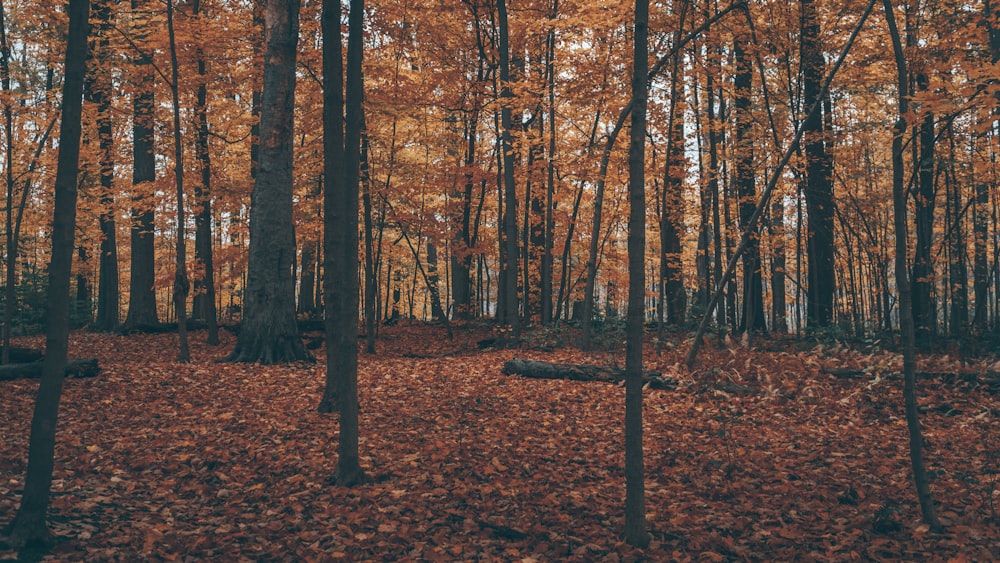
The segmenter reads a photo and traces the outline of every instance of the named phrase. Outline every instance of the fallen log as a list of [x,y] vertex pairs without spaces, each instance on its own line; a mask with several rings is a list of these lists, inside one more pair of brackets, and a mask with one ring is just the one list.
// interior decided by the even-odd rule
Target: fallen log
[[[555,379],[596,382],[619,383],[625,380],[625,370],[620,368],[577,364],[564,364],[514,358],[506,362],[502,370],[505,375],[519,375],[526,378],[545,379]],[[678,386],[675,380],[665,377],[661,373],[653,371],[643,371],[643,383],[655,389],[674,389]]]
[[[9,361],[12,363],[25,363],[34,362],[42,359],[43,355],[42,351],[40,349],[12,346],[9,350]],[[0,353],[2,353],[2,347],[0,347]]]
[[[28,363],[19,363],[0,365],[0,381],[6,381],[25,378],[39,378],[41,374],[43,361],[36,361]],[[100,371],[97,359],[79,359],[68,361],[65,370],[65,377],[83,378],[94,377],[98,375]]]

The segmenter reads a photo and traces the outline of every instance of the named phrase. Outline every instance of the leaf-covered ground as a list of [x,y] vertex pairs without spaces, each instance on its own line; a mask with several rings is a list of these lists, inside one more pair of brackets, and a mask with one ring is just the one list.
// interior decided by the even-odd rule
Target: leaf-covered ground
[[[840,380],[823,370],[846,367],[867,368],[873,377],[899,369],[899,359],[890,353],[868,355],[840,349],[779,352],[707,349],[693,374],[677,367],[686,346],[648,357],[646,364],[682,381],[678,391],[646,390],[645,430],[648,517],[654,541],[643,551],[621,543],[623,494],[623,389],[610,384],[530,380],[500,374],[503,363],[514,356],[560,362],[622,364],[622,353],[583,353],[572,349],[479,351],[474,344],[484,333],[459,330],[451,343],[438,328],[384,328],[378,356],[361,356],[362,462],[372,482],[349,490],[332,486],[338,432],[335,416],[316,413],[324,378],[324,365],[267,366],[213,363],[231,348],[235,339],[224,332],[222,347],[206,347],[203,332],[194,333],[191,365],[174,364],[176,335],[132,336],[73,334],[71,357],[98,357],[104,372],[95,379],[68,379],[62,402],[50,520],[54,532],[66,538],[50,555],[59,560],[220,560],[297,561],[343,560],[681,561],[869,559],[989,561],[1000,553],[1000,399],[970,378],[937,378],[920,381],[928,463],[945,533],[934,533],[921,525],[912,489],[899,379]],[[29,424],[37,381],[0,382],[0,527],[13,518],[23,485]],[[946,357],[921,358],[921,368],[941,372],[984,372],[995,358],[963,365]],[[0,559],[17,556],[0,548]]]

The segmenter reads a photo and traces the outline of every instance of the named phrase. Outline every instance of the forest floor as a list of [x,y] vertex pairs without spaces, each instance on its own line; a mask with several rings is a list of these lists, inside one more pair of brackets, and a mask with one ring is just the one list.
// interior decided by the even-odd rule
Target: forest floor
[[[60,560],[212,560],[299,561],[351,560],[654,561],[893,560],[988,561],[1000,555],[1000,397],[969,377],[924,379],[919,386],[931,485],[946,531],[937,534],[921,524],[910,473],[900,379],[887,375],[901,367],[899,355],[820,346],[802,351],[779,342],[765,342],[768,352],[706,347],[693,373],[680,366],[690,343],[682,343],[658,356],[650,345],[646,366],[679,380],[678,390],[645,392],[645,457],[648,522],[654,539],[645,551],[623,545],[623,388],[612,384],[528,379],[500,374],[504,361],[517,357],[560,362],[623,366],[625,351],[586,353],[562,346],[480,351],[475,344],[489,332],[459,329],[453,342],[437,327],[384,327],[376,356],[360,356],[361,455],[370,483],[348,489],[328,484],[336,465],[337,417],[316,412],[324,382],[324,363],[277,366],[214,363],[231,349],[236,338],[223,331],[221,347],[207,347],[203,330],[192,334],[192,363],[175,364],[176,334],[119,336],[73,333],[70,356],[98,358],[104,371],[94,379],[67,379],[60,413],[50,519],[52,531],[63,539],[48,556]],[[38,381],[0,381],[0,528],[13,519],[23,487],[30,419]],[[997,370],[996,357],[963,362],[942,355],[920,357],[919,368],[927,371],[971,374]],[[870,379],[840,379],[828,372],[835,368],[864,368]],[[18,556],[0,545],[0,560]],[[41,337],[16,343],[41,346]]]

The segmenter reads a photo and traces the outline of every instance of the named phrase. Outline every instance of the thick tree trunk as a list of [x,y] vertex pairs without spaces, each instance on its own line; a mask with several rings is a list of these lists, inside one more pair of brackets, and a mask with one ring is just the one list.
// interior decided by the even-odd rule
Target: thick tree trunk
[[[734,145],[736,164],[736,175],[735,180],[741,227],[746,228],[756,207],[756,190],[752,128],[751,92],[752,84],[752,71],[751,58],[745,50],[746,38],[741,36],[735,40],[734,53],[736,72],[734,83],[735,132]],[[750,333],[766,330],[763,301],[763,293],[759,231],[752,228],[750,238],[743,256],[743,309],[740,321],[740,330]]]
[[[155,253],[154,236],[155,222],[151,184],[156,178],[154,146],[155,124],[154,74],[151,60],[146,55],[139,55],[134,63],[135,81],[133,99],[133,186],[130,235],[131,249],[129,303],[125,324],[126,328],[141,325],[158,324],[155,290]],[[140,21],[148,20],[146,0],[133,0],[132,9]],[[144,41],[148,31],[142,27],[134,31]]]
[[311,359],[299,337],[296,325],[293,271],[295,256],[292,205],[293,138],[295,78],[299,20],[299,0],[269,0],[267,4],[263,89],[261,111],[260,163],[251,198],[250,243],[244,313],[239,339],[227,361],[273,363]]
[[[808,320],[811,327],[818,328],[828,326],[833,319],[835,284],[834,253],[834,209],[831,156],[827,151],[821,111],[808,115],[804,123],[805,132],[806,182],[805,196],[809,227],[807,236],[808,276],[807,302]],[[820,40],[820,28],[814,0],[801,0],[802,14],[803,94],[804,107],[809,108],[820,99],[820,85],[823,75],[824,62]]]
[[66,365],[69,331],[70,282],[76,223],[76,208],[81,128],[82,98],[86,65],[89,6],[89,0],[70,0],[68,7],[69,29],[66,49],[59,151],[56,174],[52,237],[52,252],[49,267],[49,283],[46,307],[47,316],[46,355],[41,368],[41,378],[32,421],[24,489],[18,511],[8,530],[9,543],[17,548],[39,543],[46,544],[50,536],[45,524],[54,467],[54,452],[58,411]]
[[[576,364],[553,363],[533,360],[515,359],[505,362],[502,373],[506,375],[519,375],[523,377],[537,379],[569,380],[591,382],[620,383],[625,381],[626,373],[624,369],[613,367]],[[677,387],[677,382],[664,376],[659,372],[644,370],[642,374],[642,383],[656,389],[673,389]]]

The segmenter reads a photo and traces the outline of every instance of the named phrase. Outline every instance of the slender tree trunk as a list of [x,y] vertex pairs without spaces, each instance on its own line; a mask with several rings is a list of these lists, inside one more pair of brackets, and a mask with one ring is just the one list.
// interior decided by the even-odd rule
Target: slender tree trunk
[[[916,341],[922,345],[929,344],[936,330],[937,318],[937,308],[935,290],[936,276],[932,253],[936,189],[934,174],[935,160],[935,130],[933,113],[926,112],[919,128],[920,151],[917,166],[917,188],[914,193],[916,246],[913,264],[913,309]],[[927,77],[920,73],[916,73],[916,83],[919,90],[927,90]]]
[[4,178],[6,197],[5,225],[7,248],[5,281],[4,318],[3,327],[2,350],[0,354],[0,363],[5,364],[10,362],[11,335],[15,310],[18,306],[16,288],[16,265],[17,259],[13,221],[14,211],[13,207],[15,184],[13,165],[14,142],[13,133],[13,113],[9,96],[11,87],[10,78],[10,58],[11,52],[6,33],[6,24],[3,0],[0,0],[0,91],[4,96],[3,106],[4,132],[4,167],[5,171]]
[[520,338],[521,326],[518,310],[517,286],[518,282],[517,214],[517,198],[514,171],[514,151],[511,138],[512,118],[511,100],[513,96],[509,83],[511,79],[508,18],[506,0],[496,0],[499,35],[499,48],[501,92],[501,143],[502,157],[504,205],[502,224],[505,255],[503,278],[504,284],[504,322],[511,327],[512,337],[516,340]]
[[107,64],[112,12],[110,2],[106,0],[98,4],[95,11],[98,20],[95,67],[91,73],[92,79],[90,91],[92,100],[97,107],[97,122],[100,156],[100,206],[99,226],[101,234],[98,282],[97,315],[94,327],[97,331],[112,332],[117,330],[120,322],[119,270],[117,248],[117,229],[115,217],[114,167],[115,155],[112,124],[110,91],[111,85],[110,73]]
[[90,268],[89,264],[90,256],[87,250],[86,246],[80,245],[77,250],[78,264],[78,272],[76,276],[76,304],[71,318],[72,326],[87,326],[92,320],[92,288],[87,273]]
[[[685,138],[684,131],[684,106],[682,93],[684,75],[683,54],[679,49],[672,57],[670,107],[668,119],[668,136],[666,150],[663,201],[660,223],[661,250],[660,263],[661,285],[664,289],[664,303],[667,322],[675,326],[681,326],[685,319],[687,302],[683,278],[682,245],[680,234],[684,230],[683,220],[684,214],[683,179],[686,174],[687,162],[684,155]],[[674,34],[674,44],[679,43],[688,7],[686,1],[674,9],[678,18],[678,27]]]
[[[209,138],[210,132],[208,119],[207,98],[207,63],[200,44],[197,48],[197,67],[199,78],[196,104],[197,126],[196,156],[200,166],[201,182],[195,186],[196,213],[195,256],[196,260],[202,267],[202,275],[195,279],[193,309],[195,318],[206,321],[208,331],[207,340],[209,345],[219,345],[212,235],[211,159]],[[200,21],[202,15],[201,0],[192,0],[192,15]]]
[[318,241],[309,238],[302,243],[301,265],[302,271],[299,287],[297,309],[297,314],[312,318],[316,313],[316,304],[315,299],[317,253]]
[[550,26],[546,40],[546,80],[548,87],[548,120],[549,124],[548,143],[548,155],[546,165],[546,182],[545,209],[543,221],[543,249],[541,265],[541,321],[544,326],[550,324],[553,319],[552,286],[553,266],[554,206],[556,157],[557,151],[556,109],[555,100],[555,55],[556,33],[554,22],[558,13],[559,0],[553,0],[552,7],[549,17]]
[[373,223],[371,197],[372,188],[369,170],[369,141],[364,111],[362,107],[362,140],[360,160],[360,178],[363,206],[365,255],[364,264],[364,278],[365,282],[364,303],[366,343],[366,353],[375,355],[376,349],[377,324],[378,314],[376,308],[378,293],[378,274],[377,267],[378,259],[376,255],[374,227]]
[[644,481],[642,414],[643,334],[645,295],[645,147],[648,55],[648,0],[636,0],[635,7],[634,58],[632,78],[632,96],[635,103],[632,112],[629,153],[629,198],[630,206],[628,236],[629,276],[629,295],[628,300],[626,354],[625,448],[625,467],[626,489],[624,535],[626,543],[643,548],[651,541],[646,526]]
[[784,204],[780,201],[776,201],[772,203],[770,226],[772,243],[771,287],[772,299],[772,330],[777,333],[788,333],[788,326],[786,316],[786,267],[784,217]]
[[967,208],[963,207],[961,189],[955,168],[955,163],[957,158],[953,126],[949,124],[946,131],[949,145],[949,157],[945,169],[946,189],[951,217],[949,224],[949,286],[951,290],[951,306],[950,333],[953,338],[962,338],[966,336],[969,328],[968,277],[966,258],[967,241],[965,236],[964,219]]
[[346,105],[341,89],[344,83],[341,58],[340,21],[340,0],[324,0],[322,23],[324,41],[323,64],[326,86],[324,90],[324,171],[327,179],[324,198],[325,262],[324,288],[326,302],[327,374],[321,412],[331,412],[336,409],[339,414],[340,426],[336,480],[338,485],[349,487],[363,482],[365,478],[359,459],[359,411],[357,381],[357,340],[359,293],[358,250],[358,228],[361,140],[363,121],[362,41],[364,0],[350,0],[346,79]]
[[9,543],[16,548],[48,543],[50,536],[45,524],[54,467],[54,453],[58,413],[68,349],[70,286],[76,219],[77,184],[81,135],[82,99],[86,68],[89,0],[70,0],[68,7],[69,29],[66,48],[59,150],[56,176],[52,236],[52,252],[48,275],[46,350],[32,421],[24,489],[18,511],[8,530]]
[[256,362],[267,364],[309,359],[298,333],[295,312],[295,291],[293,279],[295,252],[292,205],[293,123],[295,76],[299,20],[299,0],[267,0],[263,90],[261,108],[260,165],[251,197],[250,242],[243,322],[237,343],[227,361]]
[[903,138],[907,129],[906,116],[908,112],[908,74],[904,52],[896,23],[891,0],[882,0],[892,42],[898,74],[898,95],[899,115],[895,125],[892,147],[894,225],[896,255],[895,259],[896,281],[899,294],[899,306],[903,353],[905,410],[909,434],[910,457],[917,494],[924,522],[936,530],[941,528],[931,495],[923,458],[923,441],[919,422],[915,378],[915,339],[914,320],[910,306],[911,292],[906,263],[907,251],[907,234],[906,203],[904,187]]
[[178,361],[183,363],[190,362],[190,353],[187,335],[187,322],[186,303],[190,288],[186,270],[186,257],[183,160],[179,94],[179,72],[175,37],[173,0],[166,0],[167,23],[170,49],[171,71],[171,86],[173,117],[174,163],[176,194],[176,228],[177,236],[175,250],[176,254],[175,271],[172,293],[178,330],[179,344]]
[[[990,274],[988,266],[987,245],[989,234],[989,225],[990,207],[989,202],[990,186],[987,181],[977,179],[975,184],[974,231],[974,290],[975,304],[973,324],[977,332],[981,333],[987,330],[989,325],[989,286]],[[1000,3],[994,3],[995,0],[986,0],[984,8],[985,21],[988,31],[988,43],[991,63],[995,65],[1000,61],[1000,30],[997,26],[997,19],[1000,15]],[[994,98],[994,107],[1000,100],[1000,95]]]

